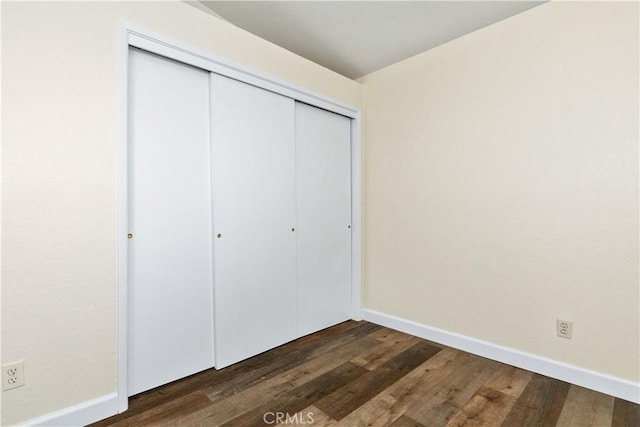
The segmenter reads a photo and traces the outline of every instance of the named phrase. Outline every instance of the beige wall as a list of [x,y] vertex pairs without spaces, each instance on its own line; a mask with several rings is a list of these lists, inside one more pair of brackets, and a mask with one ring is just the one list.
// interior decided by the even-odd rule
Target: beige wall
[[114,392],[116,388],[116,51],[118,23],[123,19],[285,80],[357,106],[362,102],[360,85],[182,3],[154,2],[97,3],[93,2],[58,3],[2,2],[2,69],[3,216],[2,252],[2,361],[7,362],[24,358],[27,386],[4,393],[2,426],[22,421]]
[[[365,307],[634,381],[639,381],[638,204],[638,3],[553,3],[544,5],[365,77]],[[362,86],[181,3],[2,3],[2,218],[2,362],[25,359],[27,386],[3,393],[3,425],[25,420],[108,394],[116,390],[116,31],[120,18],[267,73],[360,107]],[[555,318],[574,320],[574,338],[570,341],[555,338]]]
[[[638,72],[638,3],[565,3],[551,2],[364,77],[365,143],[365,307],[636,382],[639,378],[638,205]],[[555,337],[557,317],[575,322],[572,341]]]

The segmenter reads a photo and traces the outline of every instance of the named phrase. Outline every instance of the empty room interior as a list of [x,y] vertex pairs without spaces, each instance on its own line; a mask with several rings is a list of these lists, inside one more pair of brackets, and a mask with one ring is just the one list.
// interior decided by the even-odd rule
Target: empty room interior
[[640,1],[170,1],[1,1],[1,244],[1,426],[219,426],[281,425],[356,426],[493,426],[640,427],[640,156]]

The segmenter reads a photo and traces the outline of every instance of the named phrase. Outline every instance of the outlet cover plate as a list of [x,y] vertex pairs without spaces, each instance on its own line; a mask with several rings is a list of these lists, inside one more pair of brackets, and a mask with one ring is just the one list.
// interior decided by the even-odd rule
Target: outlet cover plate
[[557,319],[557,336],[563,338],[567,339],[571,339],[572,336],[573,322],[564,320]]
[[9,390],[15,388],[20,387],[25,385],[24,376],[24,360],[19,361],[4,365],[2,365],[2,371],[3,391]]

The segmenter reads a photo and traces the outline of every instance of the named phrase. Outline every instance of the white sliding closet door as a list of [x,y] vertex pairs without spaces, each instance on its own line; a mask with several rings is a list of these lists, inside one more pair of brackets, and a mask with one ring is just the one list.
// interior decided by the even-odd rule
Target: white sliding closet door
[[351,318],[351,166],[351,140],[350,119],[306,104],[296,103],[296,146],[297,250],[298,254],[297,265],[299,332],[303,335],[328,327]]
[[222,76],[211,74],[211,116],[214,225],[215,307],[216,368],[221,368],[247,358],[296,338],[296,280],[295,200],[295,149],[294,100]]
[[213,344],[212,245],[209,130],[209,74],[199,69],[132,48],[129,54],[129,166],[129,224],[132,237],[129,241],[128,386],[129,396],[213,366]]

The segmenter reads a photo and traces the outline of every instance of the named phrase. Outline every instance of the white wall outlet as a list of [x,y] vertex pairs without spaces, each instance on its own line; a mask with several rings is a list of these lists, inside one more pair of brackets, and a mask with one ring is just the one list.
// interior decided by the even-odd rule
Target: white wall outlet
[[8,364],[2,366],[2,370],[3,391],[8,390],[19,387],[24,386],[25,382],[24,377],[24,362],[22,360]]
[[557,333],[558,337],[566,338],[567,339],[571,339],[572,335],[573,322],[564,320],[557,319]]

